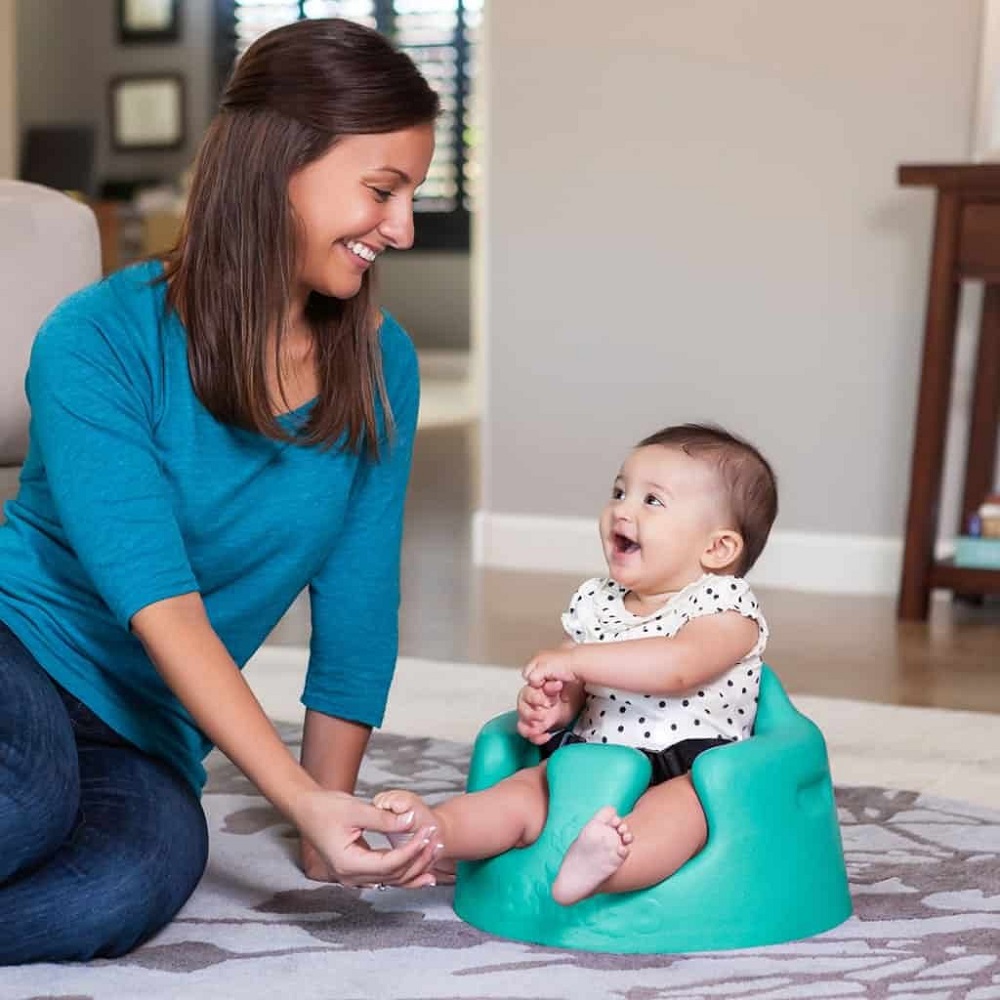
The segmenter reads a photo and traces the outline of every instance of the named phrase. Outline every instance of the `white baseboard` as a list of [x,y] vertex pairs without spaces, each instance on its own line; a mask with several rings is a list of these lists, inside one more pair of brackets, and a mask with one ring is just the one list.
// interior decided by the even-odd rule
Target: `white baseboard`
[[[748,577],[756,586],[813,592],[894,595],[898,590],[902,553],[902,538],[815,532],[773,531],[766,550]],[[498,514],[480,510],[473,517],[473,559],[477,565],[518,570],[587,575],[598,575],[606,570],[601,551],[595,519]]]

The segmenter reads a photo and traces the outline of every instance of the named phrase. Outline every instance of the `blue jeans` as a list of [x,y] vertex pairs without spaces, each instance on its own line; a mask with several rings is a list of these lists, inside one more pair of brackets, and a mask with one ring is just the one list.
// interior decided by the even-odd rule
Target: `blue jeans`
[[53,681],[7,627],[0,622],[0,965],[113,957],[128,952],[166,925],[190,896],[205,869],[208,845],[207,826],[197,795],[179,773],[125,741]]

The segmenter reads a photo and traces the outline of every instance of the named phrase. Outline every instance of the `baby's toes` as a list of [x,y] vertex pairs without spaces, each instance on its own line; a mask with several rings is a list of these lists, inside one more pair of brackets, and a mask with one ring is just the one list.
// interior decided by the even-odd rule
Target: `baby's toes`
[[615,827],[621,820],[612,806],[604,806],[593,816],[593,821]]
[[378,808],[400,814],[409,810],[409,793],[394,789],[377,793],[373,800],[373,804]]

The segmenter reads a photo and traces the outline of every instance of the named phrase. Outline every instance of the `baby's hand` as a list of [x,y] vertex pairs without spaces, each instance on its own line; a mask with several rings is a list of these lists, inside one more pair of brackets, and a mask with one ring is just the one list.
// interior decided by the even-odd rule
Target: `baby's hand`
[[517,731],[524,738],[537,745],[543,744],[548,738],[551,729],[558,727],[560,720],[560,712],[562,705],[558,689],[549,692],[542,688],[536,688],[526,684],[518,694],[517,705],[518,720]]
[[557,685],[560,692],[565,685],[575,683],[583,680],[572,670],[572,647],[563,647],[541,651],[527,664],[523,671],[523,676],[529,686],[542,690],[551,690]]

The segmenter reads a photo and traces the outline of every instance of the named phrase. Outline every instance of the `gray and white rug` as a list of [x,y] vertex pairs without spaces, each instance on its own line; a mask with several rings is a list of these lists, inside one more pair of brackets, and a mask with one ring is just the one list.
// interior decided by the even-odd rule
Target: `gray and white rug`
[[[354,1000],[471,1000],[617,998],[621,1000],[775,1000],[856,997],[907,1000],[1000,1000],[1000,814],[988,808],[873,787],[840,788],[837,795],[856,915],[839,927],[810,940],[759,949],[691,955],[625,956],[568,952],[494,939],[461,922],[450,908],[451,890],[365,892],[307,882],[294,867],[292,831],[231,765],[218,756],[212,758],[205,804],[213,834],[209,868],[200,888],[172,925],[147,945],[121,960],[0,969],[0,999],[117,1000],[121,998],[350,998]],[[363,770],[359,793],[369,795],[386,786],[404,785],[434,800],[463,788],[469,748],[457,742],[376,734]],[[298,731],[288,726],[285,738],[294,746]]]

